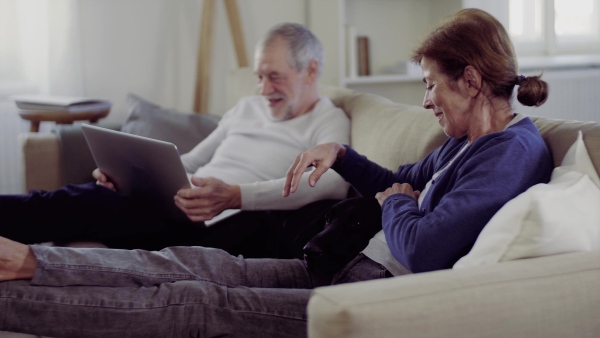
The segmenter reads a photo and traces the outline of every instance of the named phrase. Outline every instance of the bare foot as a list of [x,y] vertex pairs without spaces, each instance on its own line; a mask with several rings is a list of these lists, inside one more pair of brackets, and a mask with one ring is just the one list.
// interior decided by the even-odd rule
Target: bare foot
[[20,279],[32,279],[36,266],[36,260],[32,251],[28,245],[22,244],[0,236],[0,281]]

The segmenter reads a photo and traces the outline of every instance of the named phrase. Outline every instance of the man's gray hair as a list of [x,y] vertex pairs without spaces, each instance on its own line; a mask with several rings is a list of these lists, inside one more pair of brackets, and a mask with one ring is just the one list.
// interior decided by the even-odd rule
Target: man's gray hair
[[271,44],[278,38],[282,38],[287,45],[288,55],[288,63],[296,70],[300,72],[305,70],[311,60],[316,60],[318,64],[318,74],[320,75],[323,64],[323,60],[324,54],[322,45],[313,33],[303,25],[295,23],[281,23],[270,29],[262,40],[257,44],[256,51],[258,53]]

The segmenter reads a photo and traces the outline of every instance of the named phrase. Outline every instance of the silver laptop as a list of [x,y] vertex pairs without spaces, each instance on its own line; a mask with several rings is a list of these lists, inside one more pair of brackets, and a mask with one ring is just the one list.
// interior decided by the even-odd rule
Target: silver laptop
[[190,182],[176,146],[171,143],[99,127],[83,123],[82,128],[85,137],[97,166],[115,185],[117,191],[127,195],[141,194],[157,202],[156,206],[164,209],[171,218],[183,221],[191,221],[175,204],[173,198],[179,189],[191,187]]
[[[176,146],[171,143],[86,124],[82,124],[82,129],[85,137],[97,166],[115,185],[117,191],[127,195],[138,194],[156,199],[156,207],[162,208],[173,219],[185,222],[192,222],[175,204],[173,197],[179,189],[191,187],[190,177],[186,172]],[[227,209],[212,219],[204,222],[205,226],[211,226],[241,211],[237,209]]]

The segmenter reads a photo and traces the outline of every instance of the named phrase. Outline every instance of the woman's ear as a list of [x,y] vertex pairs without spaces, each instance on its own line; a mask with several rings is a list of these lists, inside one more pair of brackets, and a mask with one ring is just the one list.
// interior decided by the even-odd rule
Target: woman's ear
[[480,72],[476,70],[473,66],[469,65],[464,68],[463,75],[468,90],[472,97],[476,96],[481,90],[483,83],[482,76]]

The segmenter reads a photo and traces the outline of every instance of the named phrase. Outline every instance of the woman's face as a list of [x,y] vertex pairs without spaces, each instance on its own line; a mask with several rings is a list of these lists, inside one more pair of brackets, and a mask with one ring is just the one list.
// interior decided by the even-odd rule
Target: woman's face
[[447,76],[440,72],[437,62],[427,58],[422,58],[421,63],[423,74],[423,81],[426,85],[426,91],[423,103],[424,108],[428,109],[432,109],[446,135],[450,137],[459,138],[466,135],[468,131],[470,114],[471,109],[470,105],[471,101],[465,87],[465,83],[462,76],[457,80],[452,80]]

